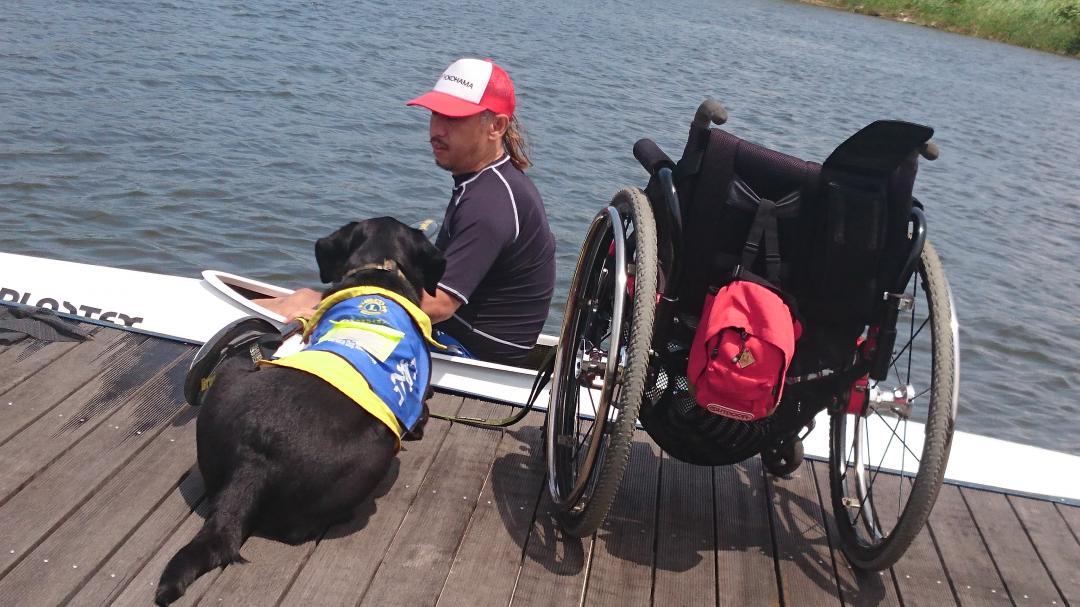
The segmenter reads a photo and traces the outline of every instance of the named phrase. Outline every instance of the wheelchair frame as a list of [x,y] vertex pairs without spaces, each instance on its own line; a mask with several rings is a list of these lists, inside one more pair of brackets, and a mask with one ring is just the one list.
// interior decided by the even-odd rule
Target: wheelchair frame
[[[719,103],[706,99],[695,115],[683,157],[677,166],[650,140],[640,140],[633,153],[650,175],[649,196],[635,188],[624,189],[592,220],[568,294],[545,428],[549,491],[560,523],[567,532],[581,537],[593,533],[605,519],[628,463],[633,430],[639,419],[664,450],[683,460],[710,465],[734,463],[760,453],[767,471],[780,476],[794,472],[802,462],[802,439],[813,427],[813,419],[821,410],[830,410],[830,491],[842,549],[852,563],[861,569],[880,570],[895,564],[925,524],[943,480],[955,420],[958,378],[958,335],[951,297],[936,253],[926,238],[926,217],[921,204],[913,201],[906,252],[898,277],[882,293],[884,301],[866,327],[861,345],[852,344],[850,365],[811,377],[791,378],[779,407],[797,410],[739,426],[696,406],[677,412],[663,400],[683,378],[677,376],[684,351],[668,352],[668,345],[688,345],[692,330],[679,312],[678,294],[682,283],[685,208],[676,184],[676,171],[697,175],[712,124],[722,125],[728,116]],[[714,442],[720,456],[709,461],[695,461],[672,440],[661,440],[663,426],[648,416],[660,410],[679,423],[682,432],[724,437]],[[938,152],[927,136],[912,150],[931,160]],[[924,386],[912,377],[912,366],[921,367],[929,356],[929,378]],[[908,340],[902,347],[895,344],[900,319],[908,321]],[[888,438],[882,454],[869,435],[882,430]],[[880,480],[896,479],[895,487],[876,488]],[[854,136],[839,147],[859,148]],[[892,370],[897,385],[884,387]],[[916,461],[916,469],[907,469],[908,457]],[[724,432],[708,434],[710,424]],[[916,340],[929,337],[929,347]],[[907,374],[899,372],[906,358]]]

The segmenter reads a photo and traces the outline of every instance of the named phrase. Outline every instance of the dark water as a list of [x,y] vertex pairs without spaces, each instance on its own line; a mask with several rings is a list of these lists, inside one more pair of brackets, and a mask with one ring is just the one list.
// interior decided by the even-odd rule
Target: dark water
[[931,236],[944,260],[961,318],[963,353],[960,429],[1078,453],[1080,369],[1080,229],[1080,61],[779,0],[720,0],[655,3],[633,0],[591,2],[587,9],[570,2],[246,2],[7,2],[0,19],[0,250],[190,276],[211,267],[290,285],[317,283],[311,242],[348,220],[389,213],[409,222],[441,214],[451,182],[429,159],[425,113],[402,102],[427,88],[448,62],[461,55],[493,56],[519,83],[519,113],[534,141],[534,179],[544,195],[559,246],[560,308],[578,246],[591,216],[621,186],[642,184],[643,174],[629,154],[633,140],[647,135],[677,155],[693,110],[706,94],[723,100],[732,114],[731,130],[746,138],[819,161],[850,133],[876,118],[898,118],[934,125],[944,157],[924,168],[915,192],[929,207]]

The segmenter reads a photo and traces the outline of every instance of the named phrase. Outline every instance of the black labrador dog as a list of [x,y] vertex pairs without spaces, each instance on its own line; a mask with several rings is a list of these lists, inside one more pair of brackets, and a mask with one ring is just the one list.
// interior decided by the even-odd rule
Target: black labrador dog
[[[155,602],[164,606],[180,598],[195,579],[214,568],[244,561],[238,552],[245,539],[254,532],[289,543],[299,543],[317,537],[330,526],[348,520],[381,480],[397,451],[397,438],[389,427],[329,383],[298,369],[265,365],[254,366],[247,355],[235,355],[219,363],[213,383],[205,392],[197,422],[198,462],[210,501],[209,515],[198,534],[169,561],[158,584]],[[317,242],[314,248],[322,282],[333,284],[323,293],[323,298],[348,287],[375,286],[400,294],[418,306],[423,290],[433,294],[446,266],[442,255],[421,232],[387,216],[349,224]],[[426,403],[421,418],[407,438],[418,439],[427,415]],[[422,395],[428,395],[428,386],[419,386]]]

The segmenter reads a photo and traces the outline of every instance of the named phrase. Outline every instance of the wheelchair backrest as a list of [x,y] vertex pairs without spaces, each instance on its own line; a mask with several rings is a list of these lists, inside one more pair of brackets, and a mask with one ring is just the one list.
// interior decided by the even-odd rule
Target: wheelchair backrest
[[[811,214],[805,212],[806,205],[817,198],[821,165],[796,158],[741,139],[720,129],[711,129],[698,173],[690,174],[677,172],[677,188],[683,208],[683,248],[685,263],[679,291],[680,299],[687,312],[696,313],[709,286],[725,280],[739,260],[753,216],[753,210],[739,208],[733,204],[733,185],[739,180],[760,197],[778,201],[794,193],[799,197],[792,210],[778,217],[778,228],[780,233],[781,287],[797,297],[805,253],[811,244],[807,238],[811,227],[807,223]],[[766,271],[760,265],[750,270],[764,276]]]
[[[879,120],[849,138],[822,164],[810,162],[748,142],[720,129],[711,129],[707,138],[691,137],[675,175],[683,216],[682,273],[677,289],[681,313],[699,314],[707,288],[723,283],[738,263],[754,216],[754,199],[777,201],[781,288],[794,297],[807,330],[803,343],[818,344],[814,358],[847,357],[906,260],[917,147],[930,138],[931,129],[907,123]],[[760,256],[751,271],[765,276],[764,256]],[[842,364],[840,360],[822,360],[804,366],[812,367]],[[695,141],[705,141],[705,151],[689,149]]]

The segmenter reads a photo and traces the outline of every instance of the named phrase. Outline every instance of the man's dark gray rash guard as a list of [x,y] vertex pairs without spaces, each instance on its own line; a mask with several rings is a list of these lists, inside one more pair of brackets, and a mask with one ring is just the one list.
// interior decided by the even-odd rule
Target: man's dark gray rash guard
[[447,269],[438,286],[462,303],[452,318],[436,326],[456,338],[478,358],[511,364],[521,362],[533,345],[544,324],[553,292],[555,275],[554,242],[540,195],[533,183],[505,157],[480,171],[453,177],[456,184],[435,244],[447,258]]

